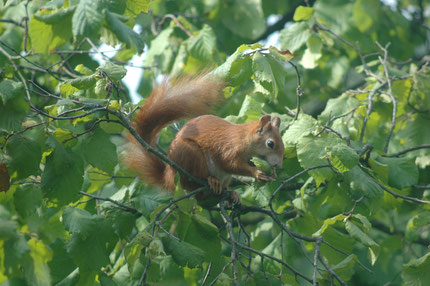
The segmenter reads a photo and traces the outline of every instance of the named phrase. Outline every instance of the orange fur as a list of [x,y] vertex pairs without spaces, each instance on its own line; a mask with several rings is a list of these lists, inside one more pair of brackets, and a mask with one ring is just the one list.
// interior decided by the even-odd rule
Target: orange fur
[[[176,135],[169,148],[168,157],[181,167],[196,177],[209,181],[216,193],[226,188],[230,182],[232,174],[254,177],[259,180],[268,181],[273,179],[265,175],[249,162],[252,157],[260,157],[266,159],[270,165],[280,167],[282,164],[284,148],[279,132],[280,121],[278,117],[263,116],[258,121],[241,124],[234,124],[215,116],[202,114],[208,113],[213,106],[219,101],[219,95],[224,87],[224,83],[204,74],[193,78],[182,78],[170,84],[166,81],[154,90],[139,112],[136,121],[136,129],[141,137],[151,145],[155,147],[160,130],[168,124],[174,121],[186,118],[196,117],[187,123]],[[147,183],[161,185],[164,189],[175,190],[174,179],[176,172],[171,166],[164,163],[154,155],[137,145],[135,140],[130,140],[132,146],[126,157],[126,161],[130,167],[138,171]],[[182,187],[188,190],[192,190],[200,186],[181,175],[180,180]],[[207,193],[196,198],[201,199],[208,195]],[[272,141],[273,146],[268,145],[268,141]],[[240,198],[235,194],[236,199]]]
[[[224,87],[224,83],[213,78],[209,78],[207,74],[202,74],[195,77],[182,77],[177,79],[170,83],[166,80],[159,86],[154,89],[139,112],[135,121],[136,130],[142,138],[152,146],[156,145],[158,134],[161,129],[172,122],[208,113],[221,99],[219,95]],[[138,171],[141,177],[145,179],[147,183],[160,185],[169,190],[175,190],[174,180],[175,172],[172,168],[166,168],[166,165],[157,157],[143,148],[131,135],[128,139],[129,145],[124,160],[129,167]]]

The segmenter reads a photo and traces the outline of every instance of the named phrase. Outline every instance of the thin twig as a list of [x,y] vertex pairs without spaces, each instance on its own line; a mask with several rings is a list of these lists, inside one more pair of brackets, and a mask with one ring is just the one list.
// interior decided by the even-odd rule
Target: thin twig
[[299,276],[304,279],[310,283],[312,283],[312,280],[303,274],[298,271],[293,267],[287,263],[283,261],[282,260],[270,255],[257,250],[249,247],[240,243],[236,242],[236,245],[241,248],[245,250],[247,250],[260,256],[261,257],[265,257],[277,262],[283,265],[289,269],[295,275]]
[[421,145],[409,148],[404,150],[397,153],[391,154],[384,154],[381,156],[386,157],[399,157],[404,154],[417,150],[428,148],[430,148],[430,144],[424,144],[422,145]]
[[28,25],[29,17],[28,8],[29,2],[32,0],[27,0],[24,5],[25,9],[25,17],[23,18],[24,26],[24,34],[23,45],[23,49],[25,53],[27,52],[27,48],[28,32]]
[[219,204],[221,209],[221,214],[224,219],[226,223],[226,227],[229,235],[232,247],[231,255],[231,259],[233,268],[233,277],[234,285],[238,285],[239,284],[238,279],[238,271],[236,261],[238,256],[237,253],[237,248],[232,225],[232,219],[227,213],[225,209],[225,204],[228,202],[223,201]]
[[386,139],[385,147],[384,148],[384,152],[387,154],[390,141],[396,125],[397,109],[397,101],[394,96],[393,93],[391,80],[388,71],[387,59],[388,57],[388,50],[387,50],[390,45],[390,42],[387,43],[385,47],[382,47],[377,41],[376,43],[380,49],[384,52],[384,58],[378,57],[378,58],[384,69],[384,73],[385,75],[386,81],[388,84],[388,94],[392,101],[393,106],[392,113],[392,125],[388,135]]
[[191,32],[186,29],[180,22],[175,15],[171,14],[166,14],[161,20],[158,24],[160,26],[164,23],[165,19],[169,18],[173,20],[177,26],[179,28],[185,32],[188,36],[188,37],[192,37],[193,36]]
[[363,66],[364,71],[367,75],[376,78],[378,81],[382,82],[383,80],[377,75],[372,72],[368,67],[366,62],[365,57],[362,53],[360,48],[358,44],[356,45],[355,45],[348,41],[346,39],[335,33],[327,27],[319,23],[315,25],[318,29],[319,29],[327,32],[342,42],[356,51],[359,56],[360,59]]
[[312,284],[313,286],[317,286],[318,285],[317,281],[318,265],[318,258],[320,254],[320,247],[322,239],[322,237],[318,237],[318,238],[315,244],[314,256],[314,260],[313,267],[314,268],[313,273],[313,280]]
[[366,172],[364,172],[366,175],[367,176],[377,184],[385,191],[389,193],[396,198],[400,198],[404,200],[409,201],[416,203],[423,204],[430,204],[430,201],[423,200],[416,198],[411,197],[399,194],[393,191],[388,188],[383,184],[379,182],[380,181],[374,178],[374,177],[370,175]]
[[227,268],[233,261],[231,260],[225,265],[224,266],[221,271],[209,285],[209,286],[213,286],[219,278],[221,275],[221,274],[225,272]]
[[128,212],[133,213],[138,213],[138,211],[134,208],[123,204],[109,198],[97,196],[97,195],[90,194],[82,191],[79,192],[79,193],[85,196],[89,197],[93,199],[105,201],[111,202],[113,204],[119,207]]
[[212,268],[212,262],[210,262],[208,266],[208,268],[206,272],[205,276],[201,285],[202,286],[204,286],[208,278]]
[[367,98],[368,102],[367,109],[367,114],[363,121],[363,126],[361,130],[360,139],[360,143],[363,143],[363,139],[365,134],[365,128],[366,130],[368,120],[370,115],[373,110],[373,100],[378,91],[382,88],[387,84],[387,82],[383,82],[374,88],[369,94]]
[[329,275],[335,277],[335,278],[342,286],[346,286],[346,283],[342,280],[338,274],[334,272],[332,268],[325,262],[324,258],[323,258],[320,253],[319,258],[320,261],[328,271],[331,274]]
[[295,113],[293,121],[296,121],[299,115],[301,107],[301,99],[303,95],[303,92],[301,84],[301,78],[297,67],[293,62],[289,61],[287,62],[295,69],[297,80],[297,86],[296,90],[297,100],[296,98],[297,104],[297,110]]
[[10,23],[22,28],[24,27],[24,25],[14,20],[10,19],[0,19],[0,22],[9,23]]

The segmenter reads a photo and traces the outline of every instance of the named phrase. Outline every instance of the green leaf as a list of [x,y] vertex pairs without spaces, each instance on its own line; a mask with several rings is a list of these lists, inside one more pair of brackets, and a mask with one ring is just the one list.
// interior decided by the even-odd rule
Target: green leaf
[[[328,155],[325,148],[335,144],[338,142],[338,138],[333,135],[326,138],[322,137],[304,136],[299,139],[297,145],[297,156],[300,164],[304,169],[320,165],[326,165]],[[333,176],[333,171],[328,168],[320,168],[313,170],[309,171],[309,172],[315,180],[318,186],[325,180],[330,180]]]
[[[60,281],[69,276],[77,267],[73,262],[71,258],[68,256],[65,245],[65,241],[58,238],[55,242],[49,245],[50,249],[53,251],[53,256],[52,260],[48,263],[53,281]],[[62,285],[64,284],[59,284]]]
[[401,80],[393,81],[392,87],[393,95],[397,100],[398,101],[397,108],[397,115],[398,117],[403,116],[408,108],[408,103],[410,96],[413,84],[414,83],[412,79],[407,79],[405,80]]
[[100,31],[99,31],[103,23],[103,13],[101,13],[103,6],[103,2],[100,0],[80,0],[78,4],[75,12],[72,19],[72,30],[74,36],[95,38],[99,35]]
[[422,286],[430,284],[430,273],[428,270],[430,267],[430,253],[428,253],[423,256],[417,259],[412,259],[412,261],[404,265],[403,264],[402,278],[405,283],[405,285],[410,286]]
[[155,188],[145,188],[143,185],[139,185],[139,189],[132,198],[132,200],[136,208],[141,212],[145,214],[150,214],[157,208],[161,205],[169,200],[169,196]]
[[29,35],[31,40],[32,46],[35,52],[45,53],[45,54],[49,52],[51,43],[54,36],[52,29],[52,26],[48,24],[33,17],[29,24]]
[[430,212],[428,212],[424,211],[419,213],[411,218],[408,222],[406,226],[406,232],[405,236],[408,241],[415,241],[420,238],[420,234],[430,223]]
[[388,185],[400,189],[412,186],[417,184],[419,176],[418,168],[413,159],[405,157],[401,158],[386,158],[382,157],[377,159],[388,166]]
[[322,56],[322,44],[321,40],[317,37],[313,36],[310,36],[307,42],[307,48],[300,62],[300,63],[304,68],[308,69],[312,69],[316,67],[317,67],[318,63],[317,62]]
[[363,243],[365,245],[370,247],[371,246],[378,246],[378,244],[371,238],[359,228],[359,227],[349,220],[345,222],[345,228],[351,236]]
[[67,207],[63,213],[62,217],[65,228],[71,233],[78,233],[84,238],[88,237],[93,230],[96,222],[93,216],[87,211],[82,209]]
[[180,45],[174,62],[172,68],[170,75],[170,76],[175,77],[179,76],[184,72],[184,68],[186,67],[187,60],[189,55],[186,46],[186,42],[184,42],[184,43]]
[[364,216],[360,214],[354,214],[352,215],[355,219],[356,218],[362,223],[364,228],[366,232],[369,232],[371,229],[371,224],[367,218],[367,217]]
[[356,27],[363,33],[367,31],[374,25],[375,21],[378,21],[378,16],[380,9],[380,2],[376,0],[357,0],[354,4],[353,17]]
[[25,117],[29,109],[29,104],[24,98],[23,84],[14,81],[8,80],[3,80],[0,84],[0,129],[13,130],[19,130],[21,126],[21,123]]
[[278,61],[283,62],[287,62],[293,59],[294,57],[294,55],[288,50],[282,51],[278,50],[278,48],[274,46],[270,46],[269,49],[270,55],[275,59]]
[[253,79],[257,86],[260,87],[259,92],[262,88],[264,94],[270,94],[272,97],[272,99],[277,97],[280,90],[284,88],[286,83],[285,76],[280,76],[284,73],[284,68],[282,64],[271,56],[270,54],[266,55],[256,52],[252,59],[252,68],[254,76]]
[[48,263],[52,258],[53,253],[43,242],[35,239],[36,238],[31,238],[28,243],[30,250],[30,255],[33,259],[34,271],[34,279],[32,279],[34,285],[51,285],[51,278]]
[[105,274],[104,273],[100,273],[98,276],[99,281],[101,286],[118,286],[118,284],[111,278]]
[[[29,256],[30,248],[24,236],[18,233],[9,239],[5,240],[3,245],[4,255],[4,264],[5,268],[16,271],[22,268],[23,264],[27,262],[32,263],[31,258]],[[28,276],[33,274],[29,272],[33,269],[25,269],[29,271]],[[3,227],[3,222],[0,218],[0,224],[1,222]],[[5,224],[6,228],[8,228],[8,224]],[[33,276],[29,279],[34,278]]]
[[[377,175],[378,179],[379,179],[386,184],[388,183],[388,165],[380,162],[372,158],[369,158],[369,164],[371,168]],[[372,155],[375,157],[377,156]]]
[[64,18],[71,17],[75,9],[75,7],[70,7],[65,9],[63,9],[65,8],[52,10],[48,9],[43,10],[39,10],[38,13],[34,14],[34,18],[47,24],[53,25],[54,24],[62,24],[60,23],[66,19]]
[[255,39],[259,36],[264,32],[266,27],[265,22],[264,16],[261,5],[262,0],[242,0],[240,1],[236,0],[224,6],[222,21],[225,27],[241,37],[249,39]]
[[66,149],[53,138],[51,136],[50,141],[54,147],[54,149],[50,155],[46,159],[46,163],[43,174],[42,173],[41,186],[44,196],[52,199],[56,199],[60,204],[66,204],[76,199],[83,182],[83,173],[84,175],[83,164],[80,155],[76,153]]
[[12,160],[9,165],[10,172],[16,171],[18,175],[17,179],[27,178],[30,175],[38,175],[40,171],[39,167],[42,156],[42,152],[39,144],[33,140],[18,135],[11,138],[6,147],[8,153]]
[[125,247],[124,252],[125,259],[127,262],[128,268],[130,273],[132,273],[136,262],[138,260],[142,253],[142,249],[145,247],[149,246],[149,245],[152,240],[152,236],[151,236],[147,233],[140,233]]
[[27,185],[22,185],[15,191],[14,196],[14,204],[16,209],[20,216],[25,217],[29,216],[34,213],[42,204],[42,194],[39,186]]
[[12,221],[0,218],[0,223],[2,226],[0,229],[0,239],[5,240],[11,238],[15,236],[18,225],[15,221]]
[[126,75],[127,71],[123,66],[120,66],[112,63],[112,62],[106,61],[108,62],[104,62],[101,66],[97,68],[97,71],[101,71],[105,72],[112,81],[118,81],[122,79]]
[[297,7],[294,14],[293,19],[295,21],[307,20],[311,18],[314,12],[314,9],[311,7],[301,6],[301,5]]
[[205,255],[205,252],[201,249],[190,244],[186,242],[180,241],[177,240],[168,236],[162,238],[163,244],[167,253],[171,255],[174,261],[179,265],[183,267],[195,268],[203,263]]
[[134,227],[135,227],[136,217],[135,215],[128,212],[118,212],[113,215],[113,225],[112,225],[115,232],[118,236],[119,237],[123,239],[127,239],[131,233]]
[[269,164],[266,160],[258,158],[259,157],[252,157],[250,160],[258,169],[269,175],[271,174],[272,170],[271,166]]
[[34,51],[46,54],[63,45],[67,41],[71,39],[72,35],[71,25],[72,21],[72,14],[76,7],[71,7],[66,9],[61,9],[49,10],[51,9],[40,10],[39,13],[34,15],[29,24],[29,36],[31,40],[31,44]]
[[221,254],[221,243],[218,232],[218,228],[204,216],[198,213],[190,215],[181,212],[180,216],[180,220],[183,224],[177,228],[178,236],[186,242],[204,251],[205,257],[204,255],[205,261],[209,262],[218,260]]
[[228,57],[226,61],[212,72],[212,73],[221,78],[230,82],[232,86],[237,86],[242,84],[246,81],[250,79],[252,74],[251,64],[251,60],[250,56],[243,56],[243,51],[250,49],[257,49],[263,46],[259,44],[249,45],[242,44],[244,45],[239,46],[233,54]]
[[[332,270],[344,281],[346,281],[350,280],[352,276],[355,272],[355,266],[358,260],[356,256],[352,254],[348,256],[342,261],[336,265],[332,266]],[[332,280],[327,276],[329,276],[328,271],[324,272],[324,278],[327,282]]]
[[83,90],[91,88],[95,85],[96,81],[96,79],[93,74],[89,76],[84,76],[73,79],[66,80],[62,82],[60,86],[60,90],[63,95],[68,96],[73,94],[80,90]]
[[357,165],[359,158],[357,152],[348,146],[344,144],[335,144],[337,145],[327,147],[329,159],[333,167],[337,169],[338,171],[342,173],[346,172],[350,170]]
[[151,42],[150,47],[146,55],[144,62],[146,66],[151,66],[156,65],[162,68],[162,70],[166,70],[169,65],[173,55],[172,47],[169,44],[169,38],[173,32],[173,28],[169,27],[169,28],[165,29],[156,36]]
[[193,57],[205,62],[211,61],[213,57],[216,50],[216,37],[214,32],[212,28],[208,25],[204,25],[202,29],[198,34],[199,35],[194,36],[189,40],[188,44],[188,48],[189,52]]
[[358,194],[363,194],[369,198],[377,198],[382,196],[382,190],[378,184],[376,183],[368,176],[357,166],[355,166],[349,171],[344,174],[346,180],[349,184],[352,190],[360,193]]
[[280,36],[281,50],[286,50],[287,49],[293,53],[302,47],[308,40],[311,35],[309,24],[305,22],[300,22],[293,24],[287,28],[281,31]]
[[302,114],[299,118],[298,120],[294,121],[292,125],[285,131],[282,137],[284,143],[287,144],[297,144],[300,138],[309,135],[312,131],[316,130],[318,124],[316,120],[310,116],[305,114]]
[[[83,154],[86,160],[93,166],[108,173],[109,174],[113,174],[114,169],[118,162],[116,147],[110,140],[110,136],[106,133],[100,128],[97,128],[96,130],[88,135],[82,143]],[[100,154],[100,150],[103,150],[103,155]]]
[[141,36],[138,34],[131,28],[122,22],[117,15],[117,14],[106,11],[106,20],[108,24],[109,29],[113,32],[120,41],[126,44],[126,47],[136,49],[139,54],[143,51],[144,46],[144,42]]
[[404,129],[399,131],[398,135],[405,140],[405,146],[411,147],[423,144],[428,144],[430,141],[430,129],[427,127],[430,126],[430,119],[423,115],[419,114],[410,118],[409,118]]
[[331,218],[325,219],[323,224],[320,229],[316,232],[312,234],[313,237],[317,237],[322,235],[329,226],[334,224],[339,221],[341,221],[346,217],[342,214],[340,214]]
[[136,17],[138,14],[143,13],[148,13],[149,5],[151,1],[152,0],[127,0],[126,3],[126,7],[127,7],[125,16],[129,16]]
[[257,101],[256,100],[256,99],[248,95],[247,95],[244,100],[242,104],[241,108],[239,112],[238,117],[243,117],[244,122],[245,121],[255,121],[259,119],[261,115],[261,103]]
[[66,246],[67,251],[75,263],[81,268],[87,270],[97,270],[110,262],[109,257],[110,251],[116,239],[111,223],[109,221],[98,215],[92,215],[84,210],[68,207],[63,214],[64,223],[67,229],[73,234]]
[[255,184],[252,184],[251,189],[253,198],[257,201],[260,206],[267,206],[271,196],[271,194],[269,186],[266,184],[262,185],[257,183],[253,183]]
[[319,119],[324,123],[328,121],[332,117],[341,115],[351,111],[359,106],[360,102],[351,94],[346,92],[340,96],[335,98],[330,98],[327,102],[326,106],[323,112],[319,115]]

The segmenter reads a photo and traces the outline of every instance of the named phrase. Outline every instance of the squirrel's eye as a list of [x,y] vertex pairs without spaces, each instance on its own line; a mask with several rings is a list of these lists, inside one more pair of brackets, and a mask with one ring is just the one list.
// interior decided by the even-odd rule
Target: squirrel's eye
[[269,138],[266,142],[266,144],[269,148],[273,149],[275,145],[274,141],[270,139]]

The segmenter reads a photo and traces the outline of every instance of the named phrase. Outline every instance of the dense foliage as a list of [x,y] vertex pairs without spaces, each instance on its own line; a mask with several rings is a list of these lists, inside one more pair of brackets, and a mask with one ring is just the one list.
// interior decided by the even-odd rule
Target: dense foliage
[[[314,1],[242,0],[214,1],[84,0],[1,0],[0,7],[0,279],[1,285],[362,285],[430,285],[430,113],[429,24],[430,0],[399,0],[390,5],[376,0],[324,0]],[[132,57],[145,53],[139,92],[146,98],[161,75],[193,74],[209,68],[228,82],[224,103],[216,111],[217,115],[237,123],[255,120],[265,113],[280,116],[282,137],[286,147],[284,164],[275,181],[264,185],[245,178],[236,178],[231,187],[241,195],[243,205],[232,207],[223,201],[212,209],[202,209],[193,198],[202,188],[188,194],[179,188],[173,196],[148,186],[121,163],[125,134],[133,131],[130,122],[139,105],[132,102],[122,80]],[[155,153],[162,159],[179,125],[164,129]],[[278,47],[263,45],[269,36],[279,30],[280,34]],[[116,48],[115,56],[99,51],[103,43]],[[101,63],[95,61],[93,55],[100,55]]]

